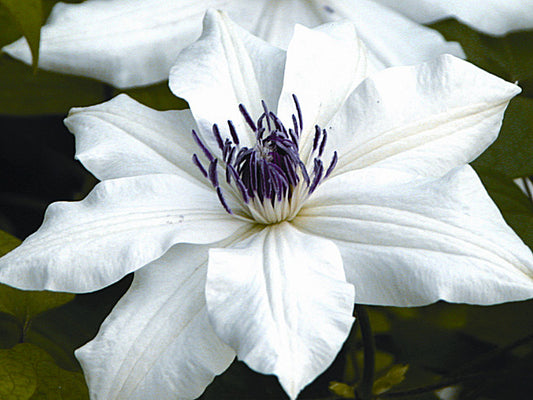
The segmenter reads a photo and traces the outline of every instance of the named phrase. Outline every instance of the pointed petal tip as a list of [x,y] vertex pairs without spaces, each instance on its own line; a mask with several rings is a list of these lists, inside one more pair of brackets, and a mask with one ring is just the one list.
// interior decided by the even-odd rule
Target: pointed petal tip
[[30,65],[32,61],[32,57],[30,49],[26,39],[22,37],[17,40],[5,46],[0,49],[0,53],[5,53],[14,58],[23,62]]
[[[491,87],[501,89],[502,98],[506,98],[509,100],[513,97],[521,93],[522,89],[518,86],[517,82],[510,82],[479,67],[472,63],[450,54],[442,54],[434,60],[427,62],[430,64],[441,64],[443,68],[450,70],[462,70],[471,76],[473,72],[479,75],[480,79],[484,79],[491,83]],[[467,80],[468,76],[466,76]]]

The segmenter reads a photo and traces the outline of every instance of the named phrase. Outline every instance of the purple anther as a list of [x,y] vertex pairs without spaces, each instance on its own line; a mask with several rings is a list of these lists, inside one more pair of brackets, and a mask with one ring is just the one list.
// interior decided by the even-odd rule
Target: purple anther
[[225,161],[227,164],[231,164],[233,160],[233,159],[236,149],[235,147],[231,147],[231,151],[230,149],[229,154],[225,160]]
[[246,147],[242,148],[241,148],[237,154],[234,164],[235,165],[240,165],[246,157],[254,151],[253,149],[250,149]]
[[[284,129],[283,125],[279,119],[273,112],[269,112],[269,116],[272,120],[275,126],[275,129],[283,133]],[[283,130],[282,128],[283,126]]]
[[[263,121],[267,118],[266,114],[263,113],[260,117],[257,122],[257,126],[258,130],[263,130],[265,129],[263,125]],[[268,126],[268,123],[267,124]]]
[[287,178],[284,179],[288,180],[294,187],[298,182],[298,178],[296,170],[294,165],[287,158],[283,158],[283,165]]
[[237,145],[239,145],[239,140],[236,130],[232,121],[230,120],[228,120],[228,124],[230,132],[231,138],[232,136],[233,142]]
[[237,172],[232,165],[228,165],[228,168],[231,175],[232,175],[235,182],[237,186],[243,197],[243,199],[247,204],[249,200],[249,198],[248,192],[242,180]]
[[214,187],[218,187],[219,186],[217,170],[217,159],[214,160],[214,161],[210,163],[209,170],[209,178],[211,182]]
[[298,118],[300,130],[300,132],[303,128],[303,121],[301,108],[298,100],[296,95],[292,93],[292,97],[295,104],[295,107],[297,111]]
[[268,117],[269,115],[269,111],[267,106],[264,100],[261,101],[264,112],[263,116],[266,117],[267,126],[269,131],[271,130],[271,126],[270,121]]
[[289,129],[288,132],[293,144],[294,144],[297,149],[298,149],[298,140],[296,136],[296,135],[292,129]]
[[201,140],[195,130],[192,130],[192,135],[194,139],[205,155],[210,162],[212,162],[215,158]]
[[317,125],[315,125],[315,135],[314,137],[312,150],[315,151],[316,151],[318,144],[319,139],[322,131],[321,132],[321,128]]
[[316,175],[318,171],[322,166],[323,168],[323,164],[322,161],[318,158],[316,158],[312,161],[314,161],[313,170],[313,174]]
[[336,166],[338,160],[337,151],[334,151],[332,159],[324,177],[325,178],[327,178]]
[[313,181],[309,188],[309,193],[312,194],[320,182],[322,177],[323,171],[323,165],[321,161],[315,158],[315,162],[314,175]]
[[207,172],[199,160],[196,154],[193,154],[192,158],[193,162],[199,169],[204,176],[205,177],[207,178],[208,177],[208,173]]
[[224,208],[229,214],[233,214],[232,210],[230,209],[225,200],[220,187],[217,187],[216,190],[220,203],[222,204]]
[[243,103],[239,104],[239,109],[246,122],[254,132],[258,129],[257,128],[254,122],[247,111],[244,105],[242,104]]
[[262,201],[262,197],[266,198],[270,198],[269,193],[270,192],[269,187],[270,182],[270,172],[267,163],[263,159],[259,159],[259,166],[258,170],[259,176],[259,196]]
[[[299,131],[298,123],[295,115],[293,113],[292,115],[292,119],[294,130],[295,133],[298,138],[300,136]],[[291,131],[291,129],[288,130]]]
[[232,175],[230,170],[229,167],[231,166],[227,165],[225,175],[227,184],[230,185],[231,183],[231,179]]
[[[307,193],[312,193],[324,178],[325,166],[321,160],[327,141],[327,132],[316,124],[312,151],[315,155],[313,171],[308,171],[299,154],[299,139],[302,133],[303,117],[297,97],[293,95],[296,112],[291,115],[291,127],[287,129],[279,118],[269,109],[263,100],[261,104],[264,111],[256,121],[253,120],[243,104],[239,104],[239,110],[246,123],[255,133],[255,143],[251,148],[239,146],[239,137],[233,122],[227,120],[230,137],[223,138],[218,125],[213,124],[212,133],[221,151],[220,161],[225,169],[226,184],[239,191],[243,200],[247,205],[251,198],[263,203],[269,200],[274,208],[277,202],[289,200],[299,184],[306,185]],[[209,161],[208,168],[204,168],[197,155],[193,155],[193,162],[216,189],[220,202],[228,213],[232,213],[226,201],[219,183],[218,172],[218,161],[200,138],[196,131],[192,131],[193,137]],[[338,159],[337,152],[334,152],[326,172],[325,177],[329,176],[335,167]]]
[[310,178],[305,165],[301,160],[299,163],[300,169],[302,173],[303,177],[306,182],[307,186],[309,186],[310,182]]
[[321,157],[323,153],[327,139],[327,133],[326,129],[323,129],[322,132],[322,140],[319,149],[318,156]]
[[213,134],[215,138],[220,149],[223,150],[224,145],[221,137],[219,129],[217,125],[218,124],[214,124],[212,128]]
[[235,181],[239,190],[241,193],[243,197],[244,202],[247,203],[249,202],[249,196],[247,190],[242,181],[241,179]]

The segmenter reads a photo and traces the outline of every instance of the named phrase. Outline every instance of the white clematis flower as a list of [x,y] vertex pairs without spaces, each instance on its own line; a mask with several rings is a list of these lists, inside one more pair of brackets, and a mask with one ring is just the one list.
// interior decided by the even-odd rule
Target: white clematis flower
[[400,1],[390,0],[374,0],[379,3],[395,10],[417,22],[424,24],[431,23],[446,18],[453,17],[466,24],[484,33],[491,35],[504,35],[512,31],[528,29],[533,29],[533,0],[413,0],[404,0]]
[[533,254],[505,223],[469,163],[496,138],[506,106],[520,88],[449,55],[419,66],[390,68],[365,79],[365,53],[350,23],[330,24],[313,31],[298,25],[286,52],[252,36],[218,12],[210,11],[205,18],[203,37],[180,54],[170,76],[171,89],[189,102],[191,110],[157,112],[123,95],[100,105],[72,110],[65,122],[76,137],[77,158],[101,181],[83,201],[50,205],[41,228],[0,261],[0,281],[20,288],[86,292],[103,288],[135,270],[133,284],[105,321],[95,339],[75,352],[85,371],[92,399],[193,399],[237,357],[260,373],[275,374],[291,399],[331,364],[352,327],[353,302],[414,307],[438,301],[488,304],[533,298]]
[[[345,19],[353,21],[356,25],[359,36],[370,50],[370,54],[373,64],[380,68],[396,65],[409,65],[428,60],[445,53],[465,57],[459,44],[445,41],[438,32],[422,26],[397,12],[372,0],[181,0],[177,1],[159,0],[87,0],[80,4],[69,4],[59,3],[54,7],[47,23],[42,29],[39,65],[43,69],[96,78],[120,88],[146,85],[166,80],[171,66],[179,52],[198,38],[201,32],[201,20],[208,7],[224,9],[234,21],[254,34],[277,46],[286,48],[296,23],[314,27],[324,23]],[[27,41],[23,38],[3,48],[8,54],[27,63],[31,63],[31,55]]]

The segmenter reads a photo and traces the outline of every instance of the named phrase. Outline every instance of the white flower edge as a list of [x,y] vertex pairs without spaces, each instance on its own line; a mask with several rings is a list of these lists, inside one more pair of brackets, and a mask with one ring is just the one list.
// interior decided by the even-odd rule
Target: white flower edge
[[217,337],[208,320],[205,302],[205,284],[208,247],[183,244],[172,247],[161,257],[136,272],[131,286],[103,323],[96,337],[75,353],[84,370],[92,398],[109,400],[118,399],[144,400],[150,398],[161,400],[174,400],[177,393],[180,399],[194,399],[200,396],[207,385],[230,365],[235,356],[235,352]]
[[405,0],[400,2],[392,0],[374,0],[394,9],[418,22],[426,24],[446,18],[453,17],[466,24],[484,33],[499,36],[513,31],[531,29],[533,28],[533,0],[485,0],[481,2],[454,0]]
[[[393,65],[407,65],[427,60],[439,54],[448,53],[465,57],[458,43],[446,42],[438,32],[417,24],[388,8],[369,0],[332,0],[326,8],[322,2],[303,0],[284,0],[280,2],[235,0],[183,0],[179,2],[170,2],[162,0],[89,0],[79,4],[55,4],[49,19],[41,31],[39,67],[46,70],[83,76],[103,81],[120,88],[150,85],[167,79],[169,71],[177,54],[197,39],[201,32],[202,17],[208,8],[219,8],[227,11],[236,22],[253,33],[278,46],[286,48],[295,24],[301,24],[310,27],[347,18],[355,22],[360,36],[371,50],[373,63],[381,68]],[[31,64],[31,54],[26,40],[22,38],[1,50],[15,58]]]
[[323,184],[294,221],[294,225],[301,230],[330,239],[339,247],[343,258],[348,281],[355,286],[356,302],[367,304],[406,306],[421,306],[440,300],[454,302],[486,305],[510,301],[524,300],[533,297],[533,256],[531,251],[505,222],[498,209],[488,195],[476,174],[470,166],[455,168],[442,178],[414,178],[410,174],[393,169],[373,167],[340,175]]
[[180,242],[199,243],[209,243],[219,241],[248,226],[247,222],[233,218],[224,211],[211,191],[176,175],[156,174],[109,180],[99,183],[84,200],[77,202],[57,202],[48,207],[42,226],[18,247],[0,259],[0,281],[19,288],[29,290],[49,290],[81,293],[97,290],[109,285],[164,254],[173,245]]

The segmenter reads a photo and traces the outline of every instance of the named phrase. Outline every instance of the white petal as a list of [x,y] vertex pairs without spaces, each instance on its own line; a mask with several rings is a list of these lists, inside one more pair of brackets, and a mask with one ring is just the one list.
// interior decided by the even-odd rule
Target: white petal
[[292,37],[295,24],[301,24],[311,28],[325,23],[339,18],[332,18],[331,14],[325,11],[322,1],[296,0],[284,0],[280,1],[262,0],[255,0],[253,1],[235,1],[229,4],[225,9],[232,20],[255,35],[267,41],[275,46],[286,49]]
[[201,39],[180,53],[170,73],[170,87],[175,94],[187,100],[205,140],[211,147],[216,148],[216,143],[211,133],[212,125],[217,122],[224,136],[229,137],[227,120],[233,121],[244,145],[250,146],[254,137],[244,121],[238,107],[240,103],[244,104],[254,120],[263,112],[260,100],[264,100],[271,109],[275,109],[281,88],[285,55],[283,51],[270,45],[251,35],[233,23],[225,14],[211,10],[205,15],[204,30]]
[[277,375],[282,386],[291,398],[295,399],[301,389],[327,368],[337,355],[352,326],[353,287],[346,283],[340,255],[335,245],[329,241],[299,232],[287,222],[267,227],[248,239],[228,248],[210,250],[206,289],[207,307],[211,322],[218,336],[236,350],[238,357],[258,372]]
[[370,51],[371,58],[378,66],[387,67],[398,65],[408,65],[430,60],[439,55],[447,53],[461,57],[466,57],[460,45],[455,42],[447,42],[439,32],[420,25],[390,8],[381,5],[372,0],[336,0],[331,2],[334,13],[341,17],[346,18],[354,22],[359,36]]
[[178,245],[173,247],[162,257],[136,272],[131,287],[104,322],[96,338],[75,352],[84,370],[92,399],[112,400],[125,399],[135,400],[156,399],[160,400],[193,399],[199,397],[209,383],[229,366],[235,355],[233,350],[219,340],[209,323],[206,308],[204,291],[208,248],[204,246]]
[[22,289],[88,292],[107,286],[162,255],[174,244],[179,242],[198,243],[209,243],[223,239],[247,224],[226,213],[220,204],[214,191],[194,184],[175,175],[147,175],[136,177],[105,181],[97,185],[82,202],[56,202],[48,207],[42,227],[27,239],[17,248],[0,259],[0,281]]
[[[69,4],[59,3],[55,6],[51,16],[41,32],[39,66],[44,69],[95,78],[121,88],[150,84],[167,79],[172,63],[179,51],[192,42],[201,34],[201,20],[207,7],[218,7],[228,3],[228,0],[181,0],[176,2],[160,0],[90,0],[79,4]],[[30,63],[31,59],[29,49],[25,40],[20,40],[2,49],[14,57]]]
[[[366,50],[355,34],[355,29],[351,23],[338,23],[330,26],[327,31],[313,30],[297,25],[288,49],[283,86],[278,108],[280,117],[288,126],[292,126],[291,115],[296,113],[292,96],[296,95],[300,104],[303,120],[303,129],[301,142],[302,152],[305,157],[312,144],[316,125],[323,127],[328,123],[354,89],[367,75]],[[343,36],[334,34],[334,28],[343,32]]]
[[400,1],[390,0],[373,0],[388,6],[421,23],[430,23],[444,18],[453,17],[487,34],[502,35],[514,30],[529,29],[533,28],[533,0],[491,0],[475,1],[453,0],[404,0]]
[[120,95],[107,102],[89,107],[71,109],[65,124],[76,137],[76,158],[100,180],[159,173],[168,173],[175,174],[204,183],[206,180],[191,160],[192,154],[202,152],[194,142],[190,132],[197,127],[189,110],[160,112],[151,109],[124,95]]
[[520,88],[453,56],[444,55],[433,61],[411,67],[395,67],[376,73],[362,83],[347,100],[343,109],[328,126],[328,149],[340,151],[339,161],[334,174],[377,164],[428,176],[443,175],[453,168],[472,161],[494,141],[500,129],[504,111],[510,99],[520,92]]
[[334,241],[341,250],[348,280],[355,285],[356,302],[385,305],[406,306],[419,306],[439,300],[477,304],[490,304],[527,299],[533,297],[533,256],[530,250],[507,225],[471,167],[467,166],[453,170],[442,178],[418,179],[386,169],[370,168],[338,176],[322,184],[293,221],[295,226],[311,233],[320,234]]

